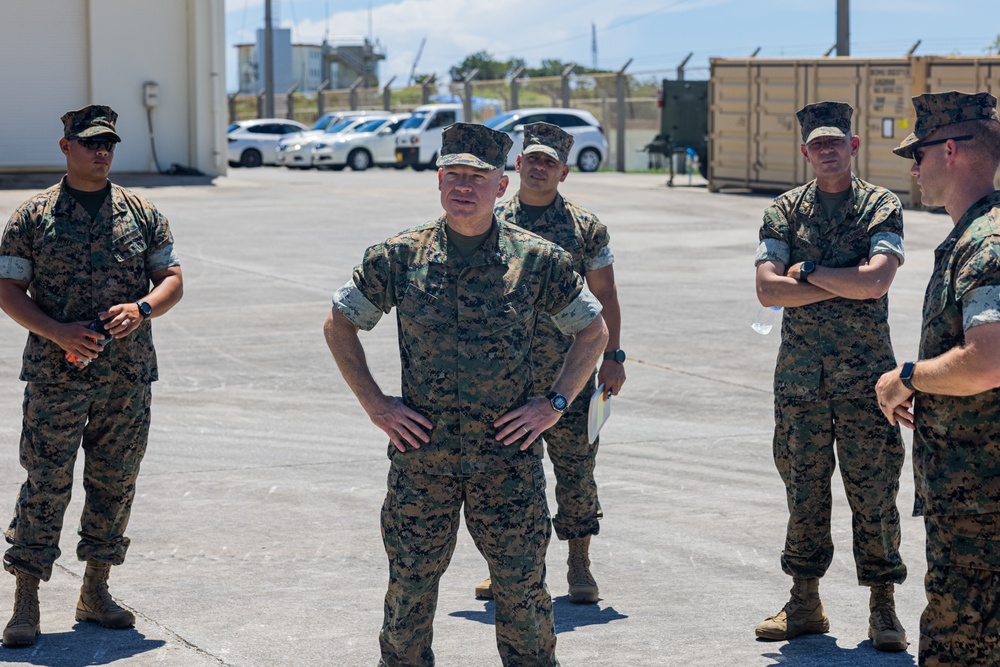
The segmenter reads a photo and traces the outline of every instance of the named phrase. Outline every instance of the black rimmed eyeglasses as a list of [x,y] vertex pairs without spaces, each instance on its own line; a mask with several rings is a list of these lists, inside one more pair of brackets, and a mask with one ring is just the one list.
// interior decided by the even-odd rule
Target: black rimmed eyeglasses
[[93,151],[102,150],[110,153],[114,152],[117,142],[112,140],[81,139],[77,139],[77,143],[85,149]]
[[919,149],[929,146],[942,144],[950,140],[953,141],[960,141],[973,139],[973,135],[960,135],[962,136],[951,137],[916,143],[911,145],[912,156],[916,164],[919,166],[923,158],[923,154]]

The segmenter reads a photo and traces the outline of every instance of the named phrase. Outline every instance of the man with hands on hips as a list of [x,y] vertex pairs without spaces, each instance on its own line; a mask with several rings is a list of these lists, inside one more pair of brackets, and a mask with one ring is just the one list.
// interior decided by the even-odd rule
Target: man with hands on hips
[[[489,564],[495,592],[496,643],[504,666],[558,666],[551,599],[545,581],[545,555],[551,532],[541,460],[541,433],[556,423],[588,379],[608,337],[598,302],[573,270],[572,257],[554,244],[494,217],[494,205],[508,185],[502,169],[512,142],[507,135],[477,124],[458,123],[445,128],[437,180],[445,215],[369,248],[350,281],[336,293],[324,329],[327,343],[346,381],[374,424],[388,435],[390,467],[381,518],[383,540],[389,563],[389,581],[380,636],[381,666],[433,666],[431,642],[439,582],[454,551],[462,509],[472,539]],[[371,328],[395,307],[402,374],[400,398],[385,395],[372,376],[357,332]],[[558,378],[550,387],[533,385],[531,350],[536,320],[541,312],[550,314],[562,332],[575,337]]]

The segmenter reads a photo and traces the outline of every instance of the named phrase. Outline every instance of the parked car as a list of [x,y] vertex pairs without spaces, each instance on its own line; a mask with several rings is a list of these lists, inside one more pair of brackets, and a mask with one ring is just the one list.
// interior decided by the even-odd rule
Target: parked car
[[336,134],[332,141],[324,140],[316,142],[313,151],[313,164],[318,167],[326,167],[337,170],[350,166],[352,170],[363,171],[374,165],[379,166],[403,166],[395,164],[395,139],[394,135],[410,114],[406,113],[384,118],[365,118],[361,124],[351,129]]
[[463,108],[461,104],[447,104],[429,104],[418,106],[404,123],[396,134],[396,146],[395,157],[397,164],[404,166],[409,165],[416,171],[436,168],[436,162],[442,143],[442,128],[463,120]]
[[510,111],[487,120],[484,124],[490,128],[506,132],[514,142],[508,154],[508,167],[513,167],[516,157],[521,153],[523,146],[523,126],[537,122],[547,122],[558,126],[574,136],[574,144],[568,157],[568,164],[577,166],[581,171],[588,172],[596,171],[608,154],[608,143],[600,122],[589,111],[565,108],[525,108]]
[[389,113],[381,112],[365,111],[367,112],[342,112],[342,118],[327,126],[325,130],[319,131],[308,131],[288,136],[278,143],[276,158],[277,164],[292,168],[308,169],[317,166],[314,159],[314,153],[318,144],[323,144],[323,149],[331,142],[333,137],[344,131],[348,131],[374,118],[387,118]]
[[272,165],[276,163],[276,150],[279,140],[288,135],[302,132],[310,129],[301,123],[292,120],[272,118],[236,121],[227,128],[228,160],[230,166],[255,167],[263,165]]

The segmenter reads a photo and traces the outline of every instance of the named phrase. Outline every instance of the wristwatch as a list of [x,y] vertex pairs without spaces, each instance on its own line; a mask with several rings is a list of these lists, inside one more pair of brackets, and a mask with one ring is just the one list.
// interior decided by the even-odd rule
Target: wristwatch
[[916,391],[912,383],[912,378],[915,368],[915,362],[905,362],[900,372],[900,379],[905,388],[911,391]]
[[563,395],[554,391],[550,391],[545,396],[549,401],[552,409],[562,414],[568,406],[569,402],[567,398]]
[[620,364],[624,363],[626,356],[625,352],[621,349],[617,349],[612,351],[606,351],[603,356],[604,361],[615,361]]
[[151,316],[152,312],[152,308],[147,302],[143,301],[137,301],[136,304],[138,308],[143,320],[147,319]]
[[808,277],[814,272],[816,268],[815,264],[811,261],[805,261],[801,263],[800,272],[800,276],[799,280],[802,282],[809,282]]

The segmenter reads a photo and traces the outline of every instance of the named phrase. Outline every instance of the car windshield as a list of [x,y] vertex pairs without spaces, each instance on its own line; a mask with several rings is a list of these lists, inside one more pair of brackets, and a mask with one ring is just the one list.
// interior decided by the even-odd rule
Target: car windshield
[[230,133],[240,128],[242,126],[238,123],[233,123],[229,125],[227,129],[227,133]]
[[492,129],[498,129],[508,123],[509,121],[518,119],[521,115],[514,113],[508,112],[489,119],[482,124]]
[[311,126],[310,130],[322,130],[326,128],[334,118],[334,115],[330,114],[324,114]]
[[428,114],[424,111],[416,111],[403,123],[400,129],[406,129],[419,128]]
[[389,119],[374,119],[365,122],[351,131],[357,133],[370,132],[374,132],[387,122]]
[[355,119],[344,119],[332,125],[326,129],[326,133],[338,133],[355,123]]

